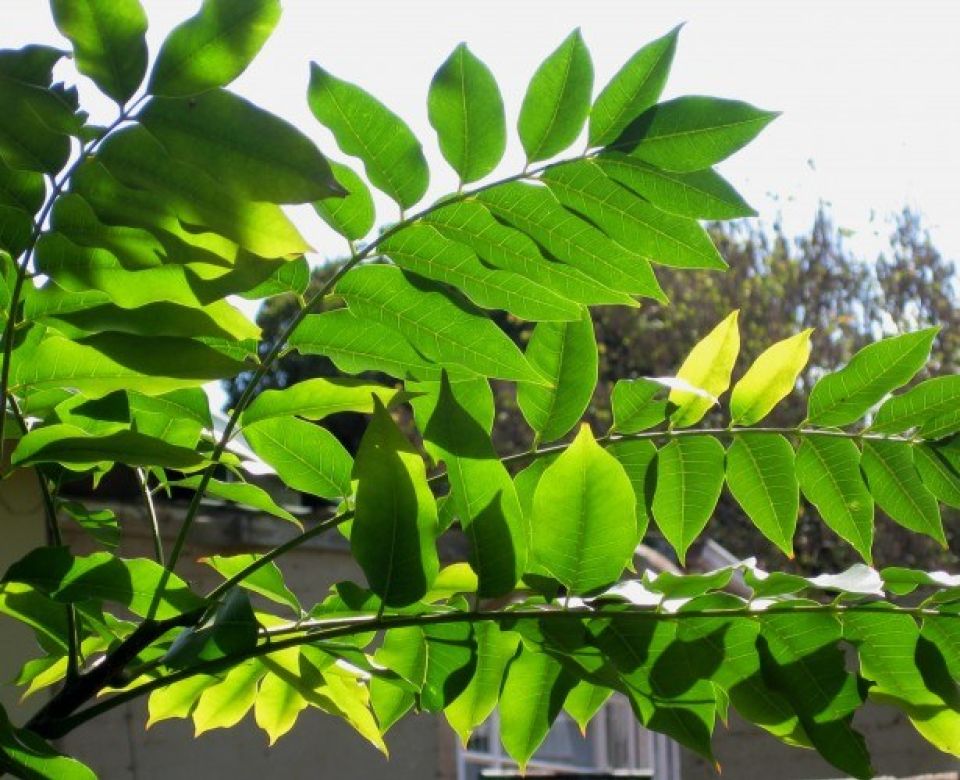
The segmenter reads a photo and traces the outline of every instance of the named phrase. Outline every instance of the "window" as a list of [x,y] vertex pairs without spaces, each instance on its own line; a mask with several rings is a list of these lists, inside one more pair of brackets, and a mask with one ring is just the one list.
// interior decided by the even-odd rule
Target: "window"
[[[528,764],[527,774],[531,776],[548,771],[575,772],[618,771],[618,777],[654,778],[655,755],[663,747],[655,742],[653,735],[638,724],[627,700],[621,696],[613,696],[589,725],[586,735],[582,735],[576,723],[564,713],[560,714],[542,746]],[[495,712],[473,735],[466,749],[458,749],[457,780],[479,780],[515,770],[517,766],[504,752],[499,737],[499,715]],[[634,770],[625,775],[624,770]]]

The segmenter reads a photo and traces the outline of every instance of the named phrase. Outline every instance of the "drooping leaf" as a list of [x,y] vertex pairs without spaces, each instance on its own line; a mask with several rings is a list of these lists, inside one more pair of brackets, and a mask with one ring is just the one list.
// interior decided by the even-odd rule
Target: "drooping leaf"
[[546,653],[530,650],[521,645],[521,651],[508,666],[500,698],[501,739],[507,752],[523,769],[546,737],[554,721],[561,711],[565,699],[576,681],[559,663]]
[[794,450],[788,441],[780,434],[747,433],[738,435],[726,453],[726,481],[731,492],[756,527],[789,557],[793,556],[793,538],[799,513],[799,484],[797,480]]
[[588,406],[596,386],[598,358],[592,318],[588,309],[581,306],[578,319],[570,322],[541,323],[536,326],[528,343],[525,355],[528,361],[543,375],[550,378],[551,386],[545,387],[540,384],[518,383],[517,402],[527,422],[536,433],[538,440],[548,442],[562,438],[575,426]]
[[385,733],[414,705],[416,698],[415,694],[421,690],[424,683],[427,665],[427,646],[423,631],[420,626],[394,628],[385,632],[383,642],[377,649],[374,656],[376,662],[397,675],[405,685],[400,685],[393,681],[386,681],[380,677],[374,677],[370,684],[371,703],[380,725],[381,732]]
[[684,96],[652,106],[630,124],[610,146],[667,171],[684,172],[703,170],[725,159],[747,144],[777,116],[778,112],[764,111],[742,102],[702,96]]
[[195,736],[216,728],[231,728],[242,720],[254,705],[260,681],[268,671],[259,657],[243,660],[228,671],[223,680],[205,689],[201,695],[192,714],[195,730]]
[[657,479],[657,449],[651,441],[635,439],[620,439],[609,445],[606,450],[617,459],[623,467],[633,487],[637,525],[637,540],[642,541],[648,528]]
[[226,189],[246,198],[275,203],[303,203],[344,194],[327,161],[313,142],[291,124],[226,90],[216,89],[189,99],[154,98],[139,113],[138,120],[164,147],[173,158],[205,171]]
[[566,149],[579,136],[590,109],[594,75],[592,61],[579,29],[575,29],[541,64],[532,78],[523,100],[518,121],[518,132],[529,163],[549,158]]
[[714,437],[703,435],[675,438],[657,453],[657,481],[652,506],[653,515],[660,530],[676,551],[682,565],[687,551],[706,525],[716,506],[724,479],[724,448]]
[[[299,520],[288,511],[277,504],[264,489],[253,484],[241,482],[228,482],[212,479],[207,482],[206,494],[212,497],[234,502],[253,508],[300,526]],[[198,488],[202,478],[198,476],[193,476],[167,483],[172,487]]]
[[440,383],[420,383],[408,387],[419,394],[411,401],[427,452],[435,459],[445,463],[450,492],[447,501],[454,516],[458,518],[471,546],[471,563],[478,576],[478,592],[481,597],[499,597],[512,592],[524,571],[528,549],[529,525],[525,520],[509,474],[496,454],[490,436],[493,420],[493,398],[488,382],[479,378],[453,383],[445,373]]
[[[677,372],[677,377],[713,397],[718,397],[729,388],[731,374],[739,352],[740,342],[738,322],[739,309],[729,315],[706,336],[695,345]],[[672,425],[679,427],[688,427],[699,421],[713,405],[710,398],[686,389],[672,389],[668,400],[678,408],[671,415]]]
[[400,332],[375,320],[355,316],[344,308],[307,317],[291,336],[288,344],[302,354],[327,356],[342,371],[355,374],[370,370],[379,371],[398,378],[439,378],[440,368],[421,354]]
[[726,220],[757,215],[756,211],[748,205],[726,180],[710,168],[684,173],[665,171],[623,153],[611,151],[596,157],[597,164],[607,176],[647,199],[657,208],[676,215],[698,219]]
[[405,606],[418,600],[426,594],[439,569],[435,540],[437,533],[437,512],[435,500],[427,483],[423,459],[397,427],[387,411],[378,402],[373,418],[363,436],[354,469],[354,478],[358,480],[351,540],[352,553],[366,575],[371,588],[389,606]]
[[500,691],[507,665],[516,653],[519,637],[516,633],[501,630],[495,623],[479,623],[474,626],[474,634],[477,645],[476,669],[470,681],[460,694],[445,707],[444,714],[448,722],[460,738],[462,744],[466,745],[473,730],[484,722],[493,711],[500,699]]
[[580,728],[581,734],[586,734],[587,727],[593,718],[597,714],[613,693],[612,689],[601,687],[581,679],[569,693],[564,703],[564,710],[577,724]]
[[592,225],[564,208],[549,189],[512,181],[485,191],[477,196],[481,203],[497,216],[525,233],[558,260],[575,268],[601,284],[618,292],[646,296],[662,302],[665,298],[648,261],[614,242]]
[[313,62],[307,100],[315,117],[332,132],[340,149],[346,154],[357,157],[363,162],[367,176],[371,183],[395,200],[402,209],[416,204],[425,194],[429,181],[429,171],[420,143],[404,121],[367,92],[356,86],[335,77]]
[[105,552],[99,552],[84,556],[73,556],[68,547],[38,547],[7,569],[2,581],[28,584],[60,602],[74,603],[92,600],[119,603],[140,617],[147,615],[153,601],[157,600],[156,619],[161,620],[195,609],[203,603],[177,575],[169,575],[164,592],[159,592],[159,585],[164,576],[164,570],[159,564],[144,558],[122,559]]
[[192,712],[204,690],[218,682],[218,678],[211,675],[197,674],[153,691],[148,697],[148,717],[145,728],[149,729],[155,723],[174,718],[189,718]]
[[275,469],[285,484],[297,490],[328,498],[344,497],[350,495],[350,476],[353,463],[349,453],[330,432],[320,426],[292,417],[273,417],[244,426],[243,435],[255,453]]
[[313,207],[317,214],[332,228],[350,241],[360,240],[368,234],[373,227],[376,219],[375,206],[369,189],[361,177],[345,164],[327,160],[338,185],[348,194],[336,194],[314,201]]
[[615,383],[611,396],[612,413],[614,422],[611,430],[625,434],[632,434],[655,426],[667,420],[669,402],[665,399],[655,399],[655,396],[663,390],[663,385],[645,378],[631,380],[619,380]]
[[441,151],[444,157],[459,175],[462,183],[469,183],[481,179],[492,171],[500,161],[506,146],[506,127],[502,97],[493,74],[464,44],[459,44],[440,67],[432,80],[428,96],[428,114],[431,124],[437,132]]
[[922,444],[914,447],[914,463],[926,488],[941,502],[955,508],[960,508],[960,455],[948,446]]
[[650,262],[682,268],[707,269],[725,269],[727,265],[704,229],[694,220],[661,211],[608,177],[593,160],[580,160],[551,168],[542,177],[559,201],[568,208],[585,216],[613,240]]
[[869,564],[872,559],[874,501],[862,477],[859,464],[860,453],[855,444],[848,439],[819,435],[806,436],[797,451],[796,462],[797,477],[804,497],[814,505],[826,524],[854,547]]
[[294,647],[264,656],[263,663],[267,671],[260,684],[254,704],[254,714],[257,725],[267,734],[269,745],[273,745],[282,736],[293,728],[299,715],[310,704],[305,694],[307,688],[300,676],[300,650]]
[[125,104],[140,86],[146,71],[147,61],[147,49],[145,37],[147,18],[138,0],[52,0],[51,9],[57,28],[73,43],[75,64],[81,73],[91,78],[103,92],[121,105]]
[[259,394],[243,412],[241,420],[243,426],[250,425],[262,420],[291,415],[316,421],[337,413],[348,412],[372,413],[374,409],[373,396],[378,397],[383,405],[390,407],[404,399],[402,391],[391,387],[356,379],[316,377],[299,382],[280,390],[267,390]]
[[842,426],[858,420],[887,394],[908,382],[925,364],[929,355],[932,342],[938,332],[939,328],[929,328],[924,330],[885,339],[865,347],[858,352],[845,367],[820,379],[812,389],[808,402],[808,422],[821,426]]
[[421,707],[428,712],[440,712],[463,692],[473,677],[477,663],[477,647],[473,635],[473,627],[468,623],[456,623],[428,625],[423,628],[427,648],[427,661],[420,698]]
[[734,425],[751,426],[763,419],[778,403],[792,391],[796,384],[797,378],[809,359],[811,328],[778,342],[767,349],[758,357],[734,387],[730,399],[731,421]]
[[244,71],[259,51],[279,21],[281,6],[279,0],[204,0],[198,13],[175,28],[166,38],[157,56],[148,85],[149,94],[170,97],[182,97],[199,94],[218,87],[226,86]]
[[597,444],[588,427],[584,425],[573,443],[546,469],[537,486],[533,501],[532,530],[532,561],[574,593],[586,593],[610,584],[619,578],[632,556],[637,543],[636,520],[631,482],[620,463]]
[[872,430],[881,433],[900,433],[914,428],[920,436],[927,439],[939,439],[960,431],[960,376],[941,376],[924,381],[902,394],[889,398],[878,410],[870,426]]
[[922,636],[915,620],[909,615],[892,614],[888,609],[877,609],[848,614],[843,617],[844,637],[855,644],[859,652],[861,674],[875,684],[870,689],[870,698],[896,707],[907,715],[917,730],[938,749],[960,757],[960,691],[952,678],[942,655],[935,645]]
[[470,248],[447,238],[430,225],[414,224],[389,237],[381,243],[380,249],[401,268],[426,278],[456,287],[475,304],[486,309],[502,309],[520,318],[532,321],[551,321],[576,319],[579,310],[577,306],[522,275],[508,270],[487,267]]
[[496,378],[539,382],[546,381],[525,359],[513,342],[491,321],[467,308],[435,287],[419,284],[396,268],[381,265],[356,267],[342,278],[336,288],[356,316],[393,328],[401,333],[428,358],[442,364]]
[[616,140],[631,122],[644,111],[656,103],[665,85],[672,63],[681,26],[678,25],[667,34],[644,46],[632,56],[603,89],[593,104],[590,115],[589,142],[591,146],[604,146]]
[[937,499],[924,485],[914,463],[913,446],[905,442],[874,440],[864,440],[860,466],[866,478],[867,484],[878,506],[896,522],[909,530],[930,536],[946,547],[946,542]]

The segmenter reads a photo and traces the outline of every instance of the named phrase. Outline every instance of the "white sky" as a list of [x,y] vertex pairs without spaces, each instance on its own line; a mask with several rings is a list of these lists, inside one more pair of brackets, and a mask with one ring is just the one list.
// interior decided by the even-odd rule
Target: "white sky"
[[[940,250],[960,261],[960,94],[956,88],[960,73],[960,4],[951,0],[578,0],[405,0],[285,0],[282,21],[255,64],[234,85],[233,89],[293,122],[318,141],[323,151],[343,161],[330,136],[312,118],[305,101],[309,60],[366,88],[406,119],[423,141],[433,176],[429,198],[449,190],[456,182],[440,156],[426,116],[426,91],[433,72],[458,42],[465,40],[498,76],[512,128],[527,81],[539,62],[573,27],[580,26],[594,56],[597,90],[636,49],[682,21],[686,21],[665,97],[694,93],[741,99],[783,113],[755,142],[719,168],[759,211],[761,221],[770,225],[780,214],[790,235],[807,229],[819,198],[829,202],[840,225],[853,231],[852,248],[872,256],[887,240],[889,215],[908,204],[921,210]],[[64,43],[50,21],[46,3],[39,0],[0,0],[0,47],[14,47],[30,42]],[[144,0],[151,23],[149,40],[152,53],[173,24],[195,12],[199,0]],[[320,258],[341,253],[341,242],[306,210],[296,220]],[[111,118],[110,102],[98,102],[94,89],[81,86],[83,97],[101,120]],[[522,163],[517,140],[512,139],[500,172],[514,173]],[[381,220],[395,219],[395,208],[384,198],[378,201]]]

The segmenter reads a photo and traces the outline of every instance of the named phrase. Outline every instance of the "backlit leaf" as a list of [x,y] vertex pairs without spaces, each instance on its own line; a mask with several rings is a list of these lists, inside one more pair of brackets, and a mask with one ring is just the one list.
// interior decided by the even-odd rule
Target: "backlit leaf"
[[[740,342],[738,323],[739,311],[733,311],[705,337],[695,345],[677,372],[677,378],[682,380],[714,397],[718,397],[729,388],[731,374],[739,352]],[[671,423],[678,427],[688,427],[696,423],[710,410],[712,403],[710,399],[689,390],[672,389],[668,400],[678,407],[671,416]]]
[[746,426],[754,425],[762,419],[785,397],[794,389],[798,377],[809,359],[811,328],[778,342],[763,352],[754,362],[734,387],[730,399],[731,418],[732,424]]

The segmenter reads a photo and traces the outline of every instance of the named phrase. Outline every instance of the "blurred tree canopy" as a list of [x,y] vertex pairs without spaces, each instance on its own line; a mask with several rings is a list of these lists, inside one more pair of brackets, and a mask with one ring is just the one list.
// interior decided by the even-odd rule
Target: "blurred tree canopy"
[[[819,375],[845,364],[858,349],[885,335],[940,325],[928,369],[931,374],[957,373],[960,360],[960,315],[955,264],[935,248],[919,214],[906,208],[894,220],[888,248],[877,258],[856,257],[844,244],[844,231],[834,224],[825,206],[819,207],[809,233],[792,239],[778,227],[766,233],[750,221],[711,226],[711,232],[730,269],[723,273],[702,273],[696,276],[660,267],[657,272],[671,305],[662,306],[645,301],[641,309],[596,308],[594,318],[600,357],[598,388],[586,416],[599,434],[610,426],[609,393],[616,379],[674,374],[690,348],[733,308],[739,308],[742,345],[735,375],[742,373],[766,345],[810,327],[815,328],[811,358],[794,393],[767,418],[770,425],[795,425],[805,418],[804,400]],[[837,570],[857,561],[854,551],[841,542],[808,507],[802,507],[796,540],[796,558],[791,564],[770,543],[758,541],[751,525],[730,497],[723,495],[707,534],[739,557],[757,555],[764,565],[806,571]],[[881,517],[875,547],[876,565],[933,567],[960,552],[960,530],[948,511],[946,529],[951,552],[940,549],[931,539],[904,530]],[[530,448],[532,437],[516,406],[510,385],[497,386],[499,415],[493,437],[501,455]],[[310,377],[337,375],[328,359],[291,354],[261,383],[261,389],[285,387]],[[299,304],[295,298],[268,299],[256,318],[265,335],[260,348],[267,351]],[[342,414],[324,422],[349,450],[355,451],[363,431],[363,415]],[[532,326],[502,314],[498,323],[522,345],[528,340]],[[335,260],[315,270],[312,285],[319,286],[338,268]],[[229,405],[239,397],[248,375],[226,384]],[[655,536],[647,541],[661,548]]]

